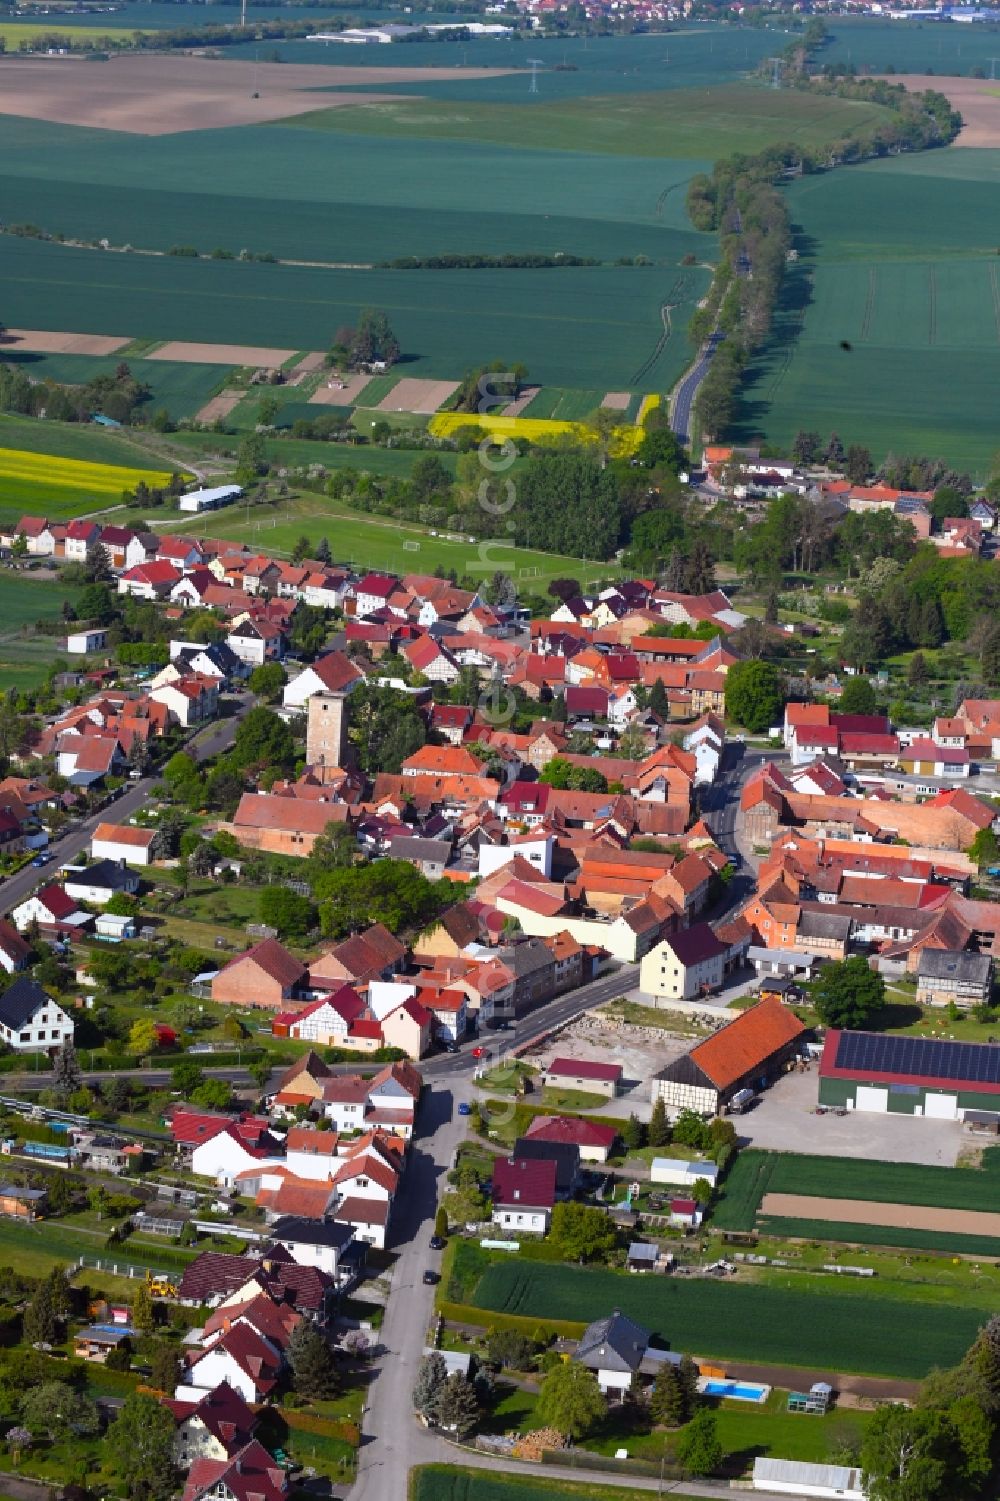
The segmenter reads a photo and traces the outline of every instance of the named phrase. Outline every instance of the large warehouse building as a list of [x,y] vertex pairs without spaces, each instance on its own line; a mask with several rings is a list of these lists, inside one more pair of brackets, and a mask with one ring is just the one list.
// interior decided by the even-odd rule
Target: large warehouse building
[[730,1100],[743,1089],[760,1090],[784,1072],[790,1060],[801,1051],[805,1029],[794,1013],[778,999],[763,999],[661,1071],[652,1081],[652,1100],[663,1099],[669,1119],[674,1119],[686,1108],[704,1116],[719,1114]]
[[1000,1116],[1000,1047],[984,1043],[968,1043],[832,1029],[827,1034],[820,1064],[819,1104],[874,1112],[906,1114],[958,1121],[971,1112]]

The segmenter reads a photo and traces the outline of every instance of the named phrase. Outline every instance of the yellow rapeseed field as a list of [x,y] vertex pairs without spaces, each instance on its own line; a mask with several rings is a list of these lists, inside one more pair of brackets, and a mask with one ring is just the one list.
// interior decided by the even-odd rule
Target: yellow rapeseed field
[[[463,427],[474,426],[501,440],[505,438],[522,438],[538,444],[566,434],[581,443],[596,442],[595,433],[585,424],[566,420],[480,415],[469,413],[443,412],[432,417],[428,428],[437,437],[450,437]],[[628,456],[635,450],[644,435],[642,428],[630,426],[621,426],[615,429],[614,452],[620,456]]]
[[92,495],[97,502],[120,499],[123,490],[132,489],[141,481],[152,487],[166,486],[170,477],[169,473],[58,457],[22,450],[0,448],[0,489],[5,499],[15,500],[19,484],[34,498],[48,488],[55,498],[68,491],[79,491],[81,498]]

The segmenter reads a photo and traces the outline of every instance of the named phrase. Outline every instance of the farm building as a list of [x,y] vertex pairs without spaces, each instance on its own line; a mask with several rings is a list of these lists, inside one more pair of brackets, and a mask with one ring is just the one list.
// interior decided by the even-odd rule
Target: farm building
[[663,1099],[668,1116],[674,1120],[685,1108],[705,1116],[718,1114],[742,1088],[761,1089],[774,1080],[801,1049],[805,1028],[795,1015],[777,999],[765,999],[741,1013],[738,1017],[663,1069],[653,1080],[652,1100]]
[[180,497],[177,508],[181,511],[199,513],[204,511],[217,509],[232,503],[242,495],[242,488],[237,485],[226,485],[210,488],[199,488]]
[[917,1115],[946,1120],[962,1119],[968,1111],[1000,1117],[1000,1050],[988,1043],[969,1043],[831,1029],[827,1034],[819,1069],[819,1104],[873,1112]]
[[839,1501],[865,1501],[865,1493],[862,1487],[860,1470],[852,1467],[791,1461],[759,1456],[754,1459],[753,1490],[786,1493],[798,1498],[835,1498]]
[[957,1006],[967,1008],[990,1002],[993,977],[993,961],[990,955],[964,951],[929,949],[921,951],[917,973],[918,979],[916,998],[918,1004],[944,1006],[953,1003]]

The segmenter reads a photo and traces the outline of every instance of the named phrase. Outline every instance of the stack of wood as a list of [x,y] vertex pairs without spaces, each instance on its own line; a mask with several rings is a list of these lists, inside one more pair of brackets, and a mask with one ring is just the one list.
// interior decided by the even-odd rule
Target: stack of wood
[[519,1439],[513,1450],[513,1456],[518,1459],[541,1462],[543,1450],[560,1450],[566,1447],[566,1437],[554,1428],[544,1428],[530,1432]]

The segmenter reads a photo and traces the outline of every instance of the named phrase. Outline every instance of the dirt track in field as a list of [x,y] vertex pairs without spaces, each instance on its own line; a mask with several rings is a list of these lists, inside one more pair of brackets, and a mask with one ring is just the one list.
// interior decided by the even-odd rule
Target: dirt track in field
[[113,336],[31,330],[7,328],[0,338],[0,347],[6,351],[101,356],[114,354],[131,342],[131,336]]
[[909,91],[918,92],[930,89],[944,95],[961,114],[965,122],[954,143],[957,147],[986,149],[1000,147],[1000,81],[930,75],[897,75],[886,76],[886,82],[904,85]]
[[839,1223],[890,1227],[953,1233],[957,1235],[976,1235],[1000,1238],[1000,1213],[962,1210],[768,1192],[763,1199],[758,1213],[765,1215]]
[[[485,78],[506,75],[515,69],[362,67],[241,62],[174,53],[168,54],[122,54],[98,65],[77,57],[0,57],[0,114],[150,136],[269,122],[322,109],[354,106],[404,97],[375,91],[386,84]],[[360,85],[371,92],[326,92],[346,85]]]

